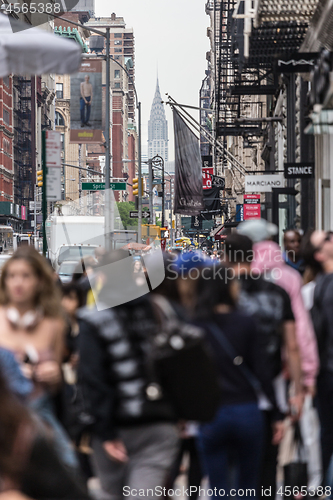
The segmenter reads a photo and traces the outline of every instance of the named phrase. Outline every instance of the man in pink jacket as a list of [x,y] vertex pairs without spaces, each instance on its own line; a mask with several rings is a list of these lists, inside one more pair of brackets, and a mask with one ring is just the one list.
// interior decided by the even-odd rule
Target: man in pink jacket
[[296,326],[296,335],[300,353],[303,378],[303,384],[305,392],[314,396],[316,379],[319,367],[319,359],[315,334],[310,316],[304,305],[301,293],[302,281],[300,274],[285,263],[281,250],[277,243],[269,240],[277,231],[276,226],[267,222],[263,219],[244,221],[238,227],[239,234],[246,234],[255,243],[253,247],[254,257],[252,265],[252,269],[260,274],[266,279],[274,282],[286,290],[290,297]]

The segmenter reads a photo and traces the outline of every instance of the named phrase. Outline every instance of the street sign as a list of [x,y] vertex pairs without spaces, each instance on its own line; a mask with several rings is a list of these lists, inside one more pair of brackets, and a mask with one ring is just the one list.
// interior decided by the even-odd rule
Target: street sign
[[162,184],[162,179],[160,178],[155,178],[152,183],[154,185]]
[[[88,182],[86,183],[82,183],[82,190],[90,190],[92,191],[105,190],[105,184],[104,182],[98,183],[93,183]],[[111,190],[120,191],[125,191],[126,189],[126,182],[111,182],[110,184],[110,188]]]
[[35,201],[37,202],[31,201],[29,201],[29,210],[32,211],[35,209],[35,204],[36,206],[36,210],[39,211],[42,209],[42,202],[40,201]]
[[[137,211],[130,211],[129,213],[129,217],[132,218],[138,218],[139,214],[139,212]],[[150,211],[142,211],[142,218],[150,218]]]

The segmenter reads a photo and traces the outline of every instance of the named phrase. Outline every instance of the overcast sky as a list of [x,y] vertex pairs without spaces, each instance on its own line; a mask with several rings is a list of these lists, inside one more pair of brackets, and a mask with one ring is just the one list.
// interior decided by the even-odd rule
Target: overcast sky
[[[206,53],[209,49],[209,41],[206,35],[207,28],[209,24],[209,18],[205,13],[205,6],[206,0],[96,0],[96,16],[110,16],[113,11],[120,17],[124,17],[126,28],[134,28],[135,44],[135,73],[138,96],[142,103],[142,145],[143,153],[147,153],[148,126],[150,111],[155,91],[157,74],[158,73],[162,99],[166,98],[165,93],[169,93],[177,102],[197,106],[199,101],[199,91],[206,67]],[[167,105],[166,110],[169,128],[169,159],[174,160],[172,113]],[[198,117],[196,112],[190,111]]]

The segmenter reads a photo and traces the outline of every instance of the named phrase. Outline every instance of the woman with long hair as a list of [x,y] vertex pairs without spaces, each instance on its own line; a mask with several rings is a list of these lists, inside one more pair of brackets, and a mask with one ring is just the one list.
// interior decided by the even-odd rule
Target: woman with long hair
[[[260,468],[264,426],[263,418],[258,406],[256,389],[258,384],[272,404],[274,417],[273,429],[274,443],[281,439],[281,416],[276,405],[270,369],[253,320],[237,310],[238,287],[230,272],[222,265],[203,269],[201,275],[196,310],[199,324],[205,331],[215,357],[221,380],[221,405],[213,421],[201,426],[198,441],[204,467],[209,477],[210,487],[217,490],[224,490],[227,496],[232,496],[230,489],[255,491],[254,498],[260,497],[260,492],[256,491]],[[235,475],[231,475],[228,466],[232,460]],[[215,493],[214,498],[219,498],[220,494]],[[235,476],[236,484],[231,483]]]
[[48,433],[35,416],[19,400],[11,391],[2,372],[0,370],[0,499],[7,500],[61,500],[89,500],[89,496],[81,484],[77,482],[60,461]]
[[33,383],[33,389],[29,399],[29,407],[36,411],[42,419],[52,430],[58,449],[59,454],[66,465],[75,467],[77,463],[74,453],[63,430],[54,415],[52,407],[52,396],[59,388],[62,378],[61,365],[64,349],[64,330],[65,324],[63,319],[59,292],[53,279],[52,272],[45,259],[33,247],[20,247],[6,263],[1,274],[0,285],[0,346],[13,352],[21,366],[23,372]]

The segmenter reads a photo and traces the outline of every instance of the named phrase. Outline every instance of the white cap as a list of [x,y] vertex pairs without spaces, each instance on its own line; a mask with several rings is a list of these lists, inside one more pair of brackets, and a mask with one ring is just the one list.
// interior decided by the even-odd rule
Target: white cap
[[237,228],[237,232],[242,235],[246,235],[255,243],[266,240],[278,233],[278,228],[276,225],[269,222],[264,219],[251,219],[253,220],[248,220],[240,223]]

